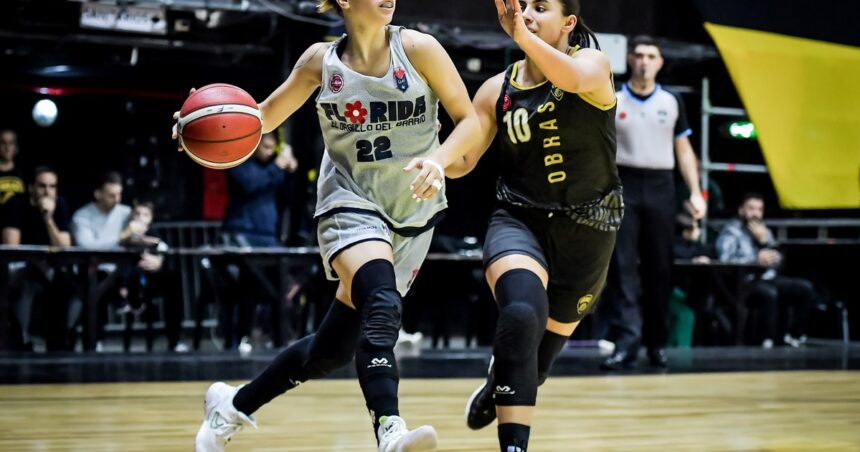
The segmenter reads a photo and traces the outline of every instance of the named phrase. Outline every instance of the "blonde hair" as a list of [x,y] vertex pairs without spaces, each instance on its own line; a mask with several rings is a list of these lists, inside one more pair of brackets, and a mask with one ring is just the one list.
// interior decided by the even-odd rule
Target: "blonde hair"
[[341,12],[340,6],[338,5],[336,0],[318,0],[318,6],[317,8],[320,13],[324,13],[333,10],[340,14]]

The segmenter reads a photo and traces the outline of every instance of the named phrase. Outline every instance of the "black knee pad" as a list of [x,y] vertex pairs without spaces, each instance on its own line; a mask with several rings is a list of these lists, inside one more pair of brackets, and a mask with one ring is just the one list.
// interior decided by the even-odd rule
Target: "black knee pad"
[[523,269],[516,269],[505,272],[497,281],[495,287],[495,295],[500,309],[497,330],[495,347],[503,347],[506,353],[510,353],[509,359],[522,359],[534,353],[545,330],[548,319],[549,303],[546,292],[539,277],[531,271]]
[[500,277],[496,284],[496,296],[500,309],[493,354],[495,358],[495,401],[498,406],[531,406],[535,405],[538,382],[538,346],[545,330],[548,317],[548,302],[546,293],[538,276],[528,270],[518,269],[507,272]]
[[497,359],[501,358],[513,362],[521,362],[526,360],[536,352],[539,333],[545,326],[545,320],[543,328],[539,323],[538,316],[534,308],[524,303],[515,303],[502,308],[499,315],[496,331],[494,350]]
[[353,303],[359,311],[361,320],[361,344],[369,349],[393,349],[397,340],[401,324],[402,300],[397,290],[396,279],[393,266],[388,260],[378,259],[366,263],[354,274],[351,292]]
[[493,353],[495,358],[495,385],[494,390],[496,404],[502,406],[535,406],[538,383],[538,366],[537,351],[540,325],[545,325],[545,321],[541,324],[533,307],[523,303],[513,303],[501,309],[497,329]]

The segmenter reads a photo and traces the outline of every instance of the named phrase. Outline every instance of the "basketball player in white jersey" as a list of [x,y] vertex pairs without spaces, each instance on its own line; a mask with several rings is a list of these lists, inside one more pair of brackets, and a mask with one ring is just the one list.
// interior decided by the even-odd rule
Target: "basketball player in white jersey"
[[[264,133],[273,130],[301,106],[318,87],[320,92],[315,102],[326,147],[321,166],[316,213],[321,254],[329,277],[340,279],[336,299],[317,332],[289,346],[254,380],[238,389],[217,381],[210,387],[205,396],[205,418],[196,437],[196,451],[221,451],[244,424],[256,425],[252,414],[264,404],[307,380],[321,377],[355,359],[357,374],[373,422],[379,451],[413,451],[436,450],[436,431],[428,425],[409,431],[398,410],[398,371],[393,352],[401,322],[401,300],[418,271],[430,245],[432,231],[447,206],[444,192],[444,168],[468,151],[467,137],[479,135],[480,126],[463,82],[448,55],[434,38],[422,33],[389,25],[395,8],[395,0],[319,0],[319,11],[334,10],[344,17],[347,33],[334,43],[315,43],[304,52],[286,81],[260,104]],[[440,145],[437,134],[437,111],[440,100],[456,126],[447,140]]]

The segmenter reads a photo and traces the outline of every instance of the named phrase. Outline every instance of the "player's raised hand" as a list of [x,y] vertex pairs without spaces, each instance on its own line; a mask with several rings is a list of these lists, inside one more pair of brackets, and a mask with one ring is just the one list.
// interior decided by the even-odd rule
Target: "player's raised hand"
[[523,19],[523,12],[519,0],[494,0],[497,11],[497,14],[500,24],[506,33],[513,38],[515,42],[519,43],[521,39],[530,33]]
[[[176,139],[180,138],[178,136],[177,123],[175,123],[172,129],[172,139],[176,140]],[[175,111],[173,115],[173,119],[177,122],[180,116],[180,111]],[[196,88],[191,88],[189,92],[189,96],[190,95],[196,91]],[[182,152],[184,150],[180,144],[178,147],[178,151]]]
[[441,191],[444,185],[444,169],[440,164],[430,159],[424,158],[413,158],[403,170],[408,173],[416,169],[420,169],[419,173],[410,184],[413,199],[420,202],[431,198]]

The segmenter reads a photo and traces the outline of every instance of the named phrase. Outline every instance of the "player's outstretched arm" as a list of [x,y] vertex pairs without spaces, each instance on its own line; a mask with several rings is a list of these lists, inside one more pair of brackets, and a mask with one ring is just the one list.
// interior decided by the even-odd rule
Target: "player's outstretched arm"
[[321,84],[322,61],[326,50],[330,44],[320,42],[312,45],[302,54],[287,79],[277,88],[259,106],[262,116],[264,133],[270,132],[276,128],[305,103],[305,102]]
[[[464,154],[469,151],[471,141],[481,133],[478,119],[465,86],[455,66],[446,52],[436,39],[429,35],[412,30],[404,30],[402,35],[405,50],[413,64],[436,94],[455,125],[454,129],[448,137],[428,158],[443,168],[461,159]],[[417,166],[421,171],[412,183],[414,194],[425,200],[436,193],[431,190],[432,183],[443,176],[433,165],[424,165],[420,162],[415,162],[406,167],[408,171]]]
[[447,176],[451,178],[463,177],[474,169],[481,157],[491,145],[497,131],[496,118],[496,104],[500,95],[504,80],[504,73],[500,73],[484,82],[477,92],[472,102],[476,112],[481,129],[481,133],[472,140],[470,149],[463,157],[446,168]]
[[[528,31],[524,21],[521,8],[518,0],[495,0],[498,17],[503,28],[527,56],[555,86],[572,93],[593,93],[601,91],[612,90],[610,79],[611,70],[609,61],[607,56],[595,49],[580,49],[572,57],[548,44],[535,34]],[[568,21],[562,26],[562,30],[572,33],[576,25],[576,21]]]

